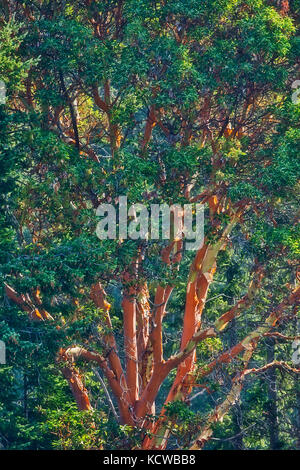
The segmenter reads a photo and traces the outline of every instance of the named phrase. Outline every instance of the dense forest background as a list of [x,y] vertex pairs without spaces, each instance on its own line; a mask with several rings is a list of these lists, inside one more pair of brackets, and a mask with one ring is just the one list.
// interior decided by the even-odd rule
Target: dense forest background
[[[299,103],[300,1],[247,0],[0,0],[0,78],[5,99],[0,102],[0,339],[6,347],[6,363],[0,364],[0,449],[300,449],[299,322],[299,153]],[[117,205],[119,196],[126,196],[130,204],[198,204],[204,207],[205,235],[203,246],[197,251],[186,250],[186,242],[172,232],[170,240],[98,239],[96,207],[104,203]],[[131,216],[138,230],[138,211]]]

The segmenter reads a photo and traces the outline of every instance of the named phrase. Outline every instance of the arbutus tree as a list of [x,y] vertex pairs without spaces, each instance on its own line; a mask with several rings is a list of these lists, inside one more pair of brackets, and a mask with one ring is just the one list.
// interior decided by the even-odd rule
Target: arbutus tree
[[[96,369],[117,420],[139,434],[135,446],[144,449],[166,449],[172,441],[178,416],[189,409],[191,395],[199,390],[211,392],[211,383],[222,383],[221,374],[227,374],[229,386],[211,408],[185,424],[184,431],[191,437],[183,445],[199,451],[213,436],[213,430],[239,400],[245,383],[252,377],[277,368],[287,375],[300,373],[290,356],[267,363],[263,355],[264,341],[271,339],[290,344],[297,338],[293,327],[300,295],[297,256],[299,252],[298,202],[299,178],[299,105],[291,102],[291,85],[297,77],[297,6],[289,8],[288,2],[254,1],[92,1],[1,1],[1,23],[19,30],[21,39],[13,58],[28,63],[26,76],[20,78],[21,87],[11,87],[6,111],[11,118],[5,135],[14,141],[11,152],[18,152],[16,190],[6,201],[7,222],[13,228],[12,247],[3,256],[2,274],[5,297],[14,305],[52,339],[50,359],[61,372],[68,383],[79,410],[94,412],[94,398],[85,386],[85,374]],[[198,251],[186,251],[186,240],[171,232],[170,240],[98,239],[95,232],[97,223],[95,211],[100,204],[117,204],[119,196],[127,195],[129,204],[195,204],[205,207],[205,238]],[[232,302],[212,303],[208,295],[225,298],[229,291],[227,263],[234,258],[244,265]],[[235,345],[229,345],[226,335],[233,321],[238,332]],[[9,323],[6,309],[2,317]]]

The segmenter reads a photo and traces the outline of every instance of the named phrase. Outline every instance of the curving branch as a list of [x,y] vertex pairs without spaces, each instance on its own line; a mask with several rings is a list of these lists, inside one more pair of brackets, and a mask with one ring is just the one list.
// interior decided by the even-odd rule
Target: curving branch
[[53,320],[53,318],[46,310],[41,307],[42,303],[40,297],[40,293],[39,288],[32,292],[32,296],[36,303],[34,303],[28,293],[24,294],[19,294],[10,286],[6,283],[4,283],[6,295],[10,299],[15,303],[21,307],[24,311],[28,312],[30,319],[35,320],[43,320],[41,321],[49,320]]
[[257,374],[262,373],[271,368],[277,368],[287,372],[296,374],[300,374],[300,368],[291,367],[287,362],[283,361],[274,361],[270,363],[263,366],[259,368],[253,368],[245,370],[243,374],[246,375],[244,376],[254,373],[252,374]]
[[[300,369],[294,368],[290,366],[284,361],[274,361],[259,368],[243,369],[245,370],[236,375],[232,382],[233,384],[231,389],[225,400],[220,405],[219,404],[209,416],[206,422],[207,423],[198,436],[190,448],[190,450],[201,450],[208,441],[212,438],[213,432],[213,425],[218,422],[222,421],[224,417],[235,403],[239,400],[245,377],[250,374],[257,374],[262,373],[271,368],[278,368],[289,373],[300,374]],[[247,359],[247,363],[248,363],[256,347],[255,345],[248,354]]]
[[[131,411],[131,403],[126,389],[124,389],[120,379],[119,381],[112,370],[111,370],[105,357],[96,352],[87,350],[84,348],[77,346],[73,346],[68,348],[60,350],[58,357],[58,362],[64,361],[72,368],[75,361],[82,359],[88,362],[94,362],[100,367],[110,386],[116,398],[120,413],[120,418],[122,423],[126,423],[134,426],[134,422]],[[73,392],[73,383],[71,380],[70,386]]]

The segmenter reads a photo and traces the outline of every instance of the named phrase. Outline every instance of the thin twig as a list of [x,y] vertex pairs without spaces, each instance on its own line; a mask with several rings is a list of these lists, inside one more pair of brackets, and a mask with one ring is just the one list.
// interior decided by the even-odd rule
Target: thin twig
[[94,368],[92,368],[93,371],[102,386],[108,401],[110,407],[117,421],[119,421],[119,417],[117,413],[111,398],[104,381],[98,371]]

